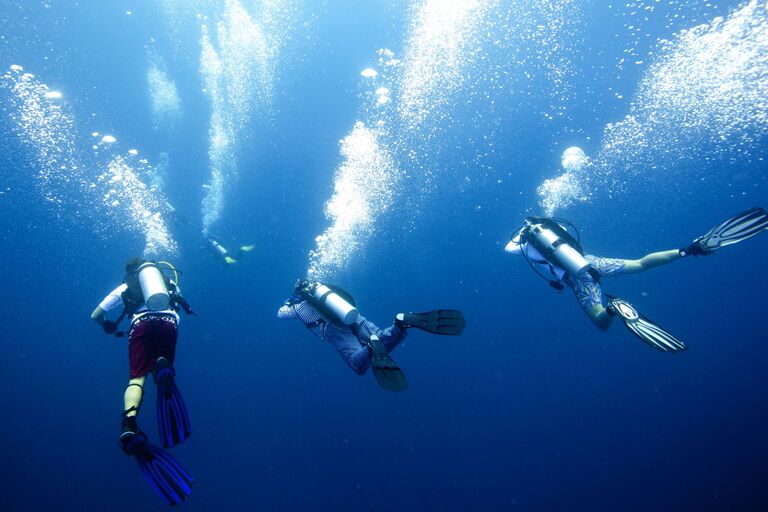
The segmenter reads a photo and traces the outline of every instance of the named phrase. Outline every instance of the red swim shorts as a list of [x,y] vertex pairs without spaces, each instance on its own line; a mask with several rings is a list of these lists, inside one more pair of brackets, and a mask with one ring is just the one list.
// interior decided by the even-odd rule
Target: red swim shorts
[[154,369],[156,361],[159,357],[166,357],[171,365],[174,362],[178,331],[176,318],[169,315],[144,315],[132,324],[129,335],[129,347],[130,379],[145,376]]

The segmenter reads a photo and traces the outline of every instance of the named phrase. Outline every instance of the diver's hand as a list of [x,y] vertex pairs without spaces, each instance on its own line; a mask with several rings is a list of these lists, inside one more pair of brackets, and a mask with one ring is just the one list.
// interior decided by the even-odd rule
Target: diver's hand
[[106,335],[107,334],[114,334],[117,329],[117,323],[113,321],[107,320],[105,320],[102,324],[102,328]]

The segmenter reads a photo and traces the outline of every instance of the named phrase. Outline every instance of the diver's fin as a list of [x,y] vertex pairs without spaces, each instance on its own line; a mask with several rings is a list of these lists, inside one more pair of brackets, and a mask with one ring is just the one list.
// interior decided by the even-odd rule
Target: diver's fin
[[255,247],[255,245],[244,245],[240,247],[240,250],[244,252],[248,252],[252,251]]
[[755,207],[732,217],[711,229],[708,233],[696,239],[693,243],[699,246],[703,254],[709,254],[725,246],[737,243],[760,233],[768,228],[768,214],[762,207]]
[[147,437],[142,431],[125,439],[121,439],[125,453],[133,455],[145,477],[156,491],[164,498],[169,506],[178,505],[184,502],[187,496],[191,494],[192,476],[169,454],[162,449],[149,443]]
[[436,334],[443,335],[460,335],[465,326],[465,320],[460,310],[441,309],[418,314],[414,313],[400,313],[396,315],[396,323],[401,326],[408,327],[413,327]]
[[677,352],[686,350],[686,345],[672,335],[653,323],[647,318],[638,312],[631,304],[624,300],[619,298],[613,298],[607,308],[610,314],[620,316],[629,330],[643,341],[652,347],[660,351],[667,352]]
[[237,263],[237,261],[236,259],[229,256],[225,256],[224,259],[226,264],[230,265],[236,263]]
[[157,415],[158,427],[163,447],[170,448],[186,440],[191,434],[191,428],[188,413],[183,398],[175,382],[175,372],[164,356],[157,359],[154,376],[157,387]]
[[408,384],[404,374],[399,367],[387,352],[383,344],[376,336],[372,336],[369,341],[369,348],[371,353],[372,363],[371,363],[374,376],[381,387],[388,390],[397,392],[402,391],[408,388]]

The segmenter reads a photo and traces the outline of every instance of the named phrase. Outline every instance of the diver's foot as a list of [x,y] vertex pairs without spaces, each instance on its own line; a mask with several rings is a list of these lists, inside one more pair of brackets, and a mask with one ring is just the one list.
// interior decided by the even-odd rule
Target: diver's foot
[[136,416],[124,416],[121,422],[122,432],[119,439],[124,451],[126,450],[126,446],[131,443],[132,438],[139,432]]
[[137,431],[124,428],[119,438],[120,445],[122,449],[126,454],[131,455],[135,454],[135,450]]
[[123,431],[119,438],[120,444],[124,451],[126,450],[126,446],[129,445],[132,439],[136,434],[136,432],[127,430]]
[[141,432],[136,432],[126,431],[121,435],[119,440],[120,442],[121,448],[126,455],[139,456],[147,452],[148,441],[145,434]]

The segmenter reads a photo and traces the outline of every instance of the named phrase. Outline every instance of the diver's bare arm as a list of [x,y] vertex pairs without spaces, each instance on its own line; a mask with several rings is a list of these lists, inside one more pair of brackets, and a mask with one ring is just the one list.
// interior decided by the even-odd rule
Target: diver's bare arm
[[624,268],[624,273],[635,273],[645,271],[652,268],[669,263],[681,258],[678,248],[671,250],[663,251],[651,253],[637,260],[626,260]]

